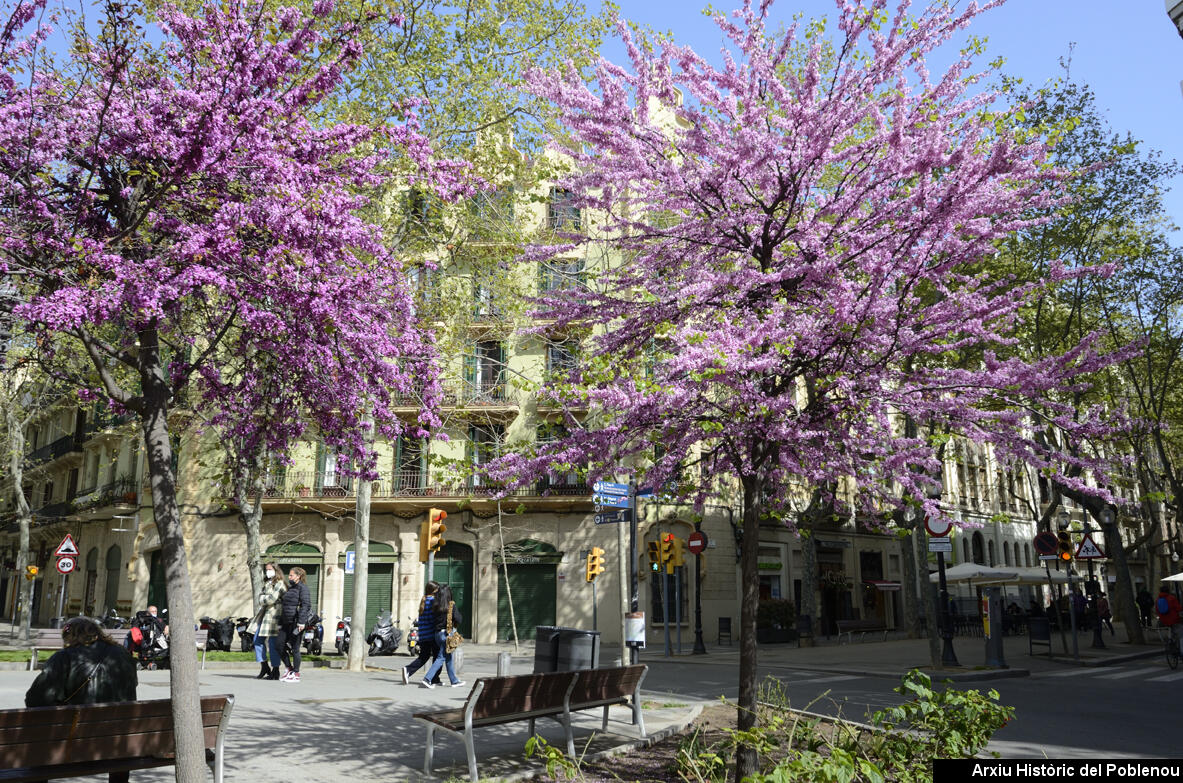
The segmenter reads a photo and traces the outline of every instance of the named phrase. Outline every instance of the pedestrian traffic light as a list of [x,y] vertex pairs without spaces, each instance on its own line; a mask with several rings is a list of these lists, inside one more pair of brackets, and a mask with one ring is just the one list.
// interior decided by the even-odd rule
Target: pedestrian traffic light
[[31,581],[37,577],[39,569],[36,565],[26,565],[26,579]]
[[1073,550],[1070,532],[1066,529],[1062,529],[1057,533],[1058,555],[1060,560],[1067,562],[1071,561],[1073,556],[1072,550]]
[[447,516],[445,511],[435,508],[430,508],[427,519],[422,523],[420,533],[420,562],[427,562],[431,553],[440,551],[446,542],[442,535],[447,529],[444,521]]
[[661,552],[659,542],[655,541],[650,541],[648,544],[648,554],[651,570],[658,571],[661,563]]
[[604,571],[604,549],[597,547],[593,547],[587,556],[586,569],[586,582],[593,582],[599,574]]

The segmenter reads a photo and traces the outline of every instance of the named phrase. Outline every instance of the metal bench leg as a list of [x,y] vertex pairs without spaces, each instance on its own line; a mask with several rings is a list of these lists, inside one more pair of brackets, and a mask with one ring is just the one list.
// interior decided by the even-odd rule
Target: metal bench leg
[[474,743],[471,728],[465,732],[464,738],[466,749],[470,776],[472,783],[479,783],[475,753]]
[[214,752],[214,758],[211,764],[213,775],[214,783],[223,783],[224,769],[224,732],[219,732],[216,740]]
[[575,760],[575,750],[573,736],[572,721],[570,713],[564,713],[561,718],[565,731],[566,736],[568,757]]
[[528,728],[529,736],[535,736],[535,718],[530,718],[528,722]]
[[633,723],[638,727],[641,739],[647,736],[644,724],[642,710],[640,701],[638,698],[634,698],[632,703],[633,715]]
[[31,650],[31,655],[29,665],[29,671],[35,671],[36,665],[38,658],[38,651],[36,647],[32,647]]
[[608,727],[609,713],[609,705],[604,705],[603,712],[602,731],[606,732]]
[[434,741],[434,726],[429,724],[427,727],[427,733],[425,747],[424,772],[429,774],[432,772]]
[[202,659],[201,668],[203,671],[206,667],[205,665],[206,663],[206,652],[208,648],[208,644],[202,646]]

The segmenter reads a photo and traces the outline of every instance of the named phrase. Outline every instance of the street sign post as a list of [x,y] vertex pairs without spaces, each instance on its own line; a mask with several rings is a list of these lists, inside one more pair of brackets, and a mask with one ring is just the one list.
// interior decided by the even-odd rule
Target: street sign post
[[57,570],[62,574],[69,574],[76,568],[76,561],[74,557],[70,556],[63,556],[58,558],[56,565]]
[[947,538],[952,528],[952,523],[946,520],[939,522],[931,519],[929,515],[925,515],[924,525],[929,535],[934,538]]
[[1058,541],[1057,536],[1048,530],[1035,535],[1032,541],[1034,549],[1042,555],[1048,555],[1053,556],[1049,559],[1057,559]]
[[953,549],[950,537],[930,537],[928,540],[928,551],[931,553],[952,553]]
[[599,495],[605,495],[628,496],[628,485],[614,482],[598,481],[593,484],[593,491]]
[[631,522],[632,518],[632,509],[627,508],[621,509],[606,509],[594,515],[594,520],[596,524],[608,524],[624,522]]
[[704,551],[707,545],[707,539],[706,534],[700,531],[695,531],[688,536],[687,543],[687,548],[692,554],[699,555]]
[[631,499],[627,496],[607,495],[595,494],[593,497],[593,502],[596,506],[596,511],[598,512],[604,509],[618,508],[622,509],[631,508]]
[[1107,557],[1093,540],[1089,534],[1085,534],[1077,549],[1075,556],[1079,559],[1104,559]]

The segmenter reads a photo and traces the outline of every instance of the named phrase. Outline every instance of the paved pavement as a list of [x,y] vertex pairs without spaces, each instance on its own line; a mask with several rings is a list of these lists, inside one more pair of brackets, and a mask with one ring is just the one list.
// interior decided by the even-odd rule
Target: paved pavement
[[[210,662],[200,678],[202,694],[232,693],[237,698],[227,740],[228,780],[281,779],[290,773],[302,781],[420,781],[467,777],[462,741],[447,735],[437,737],[434,776],[422,775],[424,728],[410,717],[417,711],[461,706],[470,688],[403,686],[397,668],[411,659],[401,656],[370,659],[365,673],[305,665],[301,684],[254,680],[257,666]],[[1025,636],[1005,639],[1007,669],[986,669],[983,639],[959,637],[954,642],[960,668],[931,670],[927,640],[896,639],[883,641],[870,637],[845,645],[823,639],[813,648],[770,644],[760,647],[761,666],[894,678],[915,667],[929,670],[937,681],[947,678],[960,682],[1078,670],[1077,666],[1106,666],[1161,655],[1161,643],[1140,646],[1122,644],[1106,633],[1106,650],[1091,650],[1091,636],[1081,636],[1079,663],[1062,652],[1059,638],[1054,639],[1054,655],[1028,656]],[[477,730],[477,752],[482,777],[504,779],[527,778],[543,770],[537,759],[525,760],[526,723]],[[575,720],[577,750],[592,755],[625,752],[637,744],[627,709],[614,708],[609,733],[600,734],[599,712],[586,712]],[[651,736],[664,736],[687,727],[708,702],[650,691],[644,699],[646,726]],[[533,644],[525,644],[514,654],[510,645],[466,645],[463,678],[470,684],[478,677],[496,674],[498,652],[511,652],[510,673],[528,673],[533,667]],[[683,655],[664,656],[661,644],[642,652],[641,660],[652,667],[677,667],[680,663],[711,664],[738,669],[739,646],[709,646],[707,655],[690,655],[691,644],[686,642]],[[20,707],[33,674],[7,663],[0,672],[0,708]],[[141,672],[139,692],[141,698],[160,698],[168,695],[168,672]],[[556,722],[539,722],[541,736],[562,748],[562,731]],[[137,773],[139,783],[173,780],[170,770]],[[602,662],[609,666],[619,649],[602,650]]]

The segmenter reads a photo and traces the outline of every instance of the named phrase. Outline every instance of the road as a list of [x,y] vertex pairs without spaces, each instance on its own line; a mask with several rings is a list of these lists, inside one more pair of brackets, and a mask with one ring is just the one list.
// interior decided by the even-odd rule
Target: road
[[[955,688],[999,691],[1001,703],[1016,707],[1015,719],[996,734],[990,748],[1007,758],[1176,758],[1183,755],[1183,744],[1178,738],[1183,670],[1171,672],[1160,658],[1152,658],[1111,667],[1077,668],[1019,678],[961,683]],[[771,675],[782,683],[793,707],[863,721],[874,711],[902,701],[893,690],[899,683],[886,678],[777,667],[760,667],[761,678]],[[738,698],[737,669],[679,659],[673,662],[652,661],[645,689],[698,698]]]

